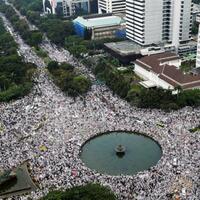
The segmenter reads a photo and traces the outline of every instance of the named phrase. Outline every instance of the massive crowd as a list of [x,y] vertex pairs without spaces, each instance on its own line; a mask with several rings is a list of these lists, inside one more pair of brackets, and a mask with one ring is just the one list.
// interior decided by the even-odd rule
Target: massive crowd
[[[200,199],[200,189],[199,185],[200,179],[200,133],[189,133],[189,129],[200,124],[200,108],[196,109],[187,107],[178,111],[167,113],[157,110],[139,109],[131,106],[125,101],[114,95],[106,86],[93,83],[92,88],[84,98],[80,97],[74,99],[65,95],[54,85],[44,67],[45,63],[28,46],[24,44],[19,35],[15,33],[7,20],[3,18],[6,26],[19,45],[19,52],[26,60],[35,63],[39,68],[40,73],[34,78],[35,84],[33,90],[28,96],[13,102],[0,104],[0,168],[8,169],[17,166],[25,160],[29,160],[32,174],[39,183],[39,189],[27,195],[15,198],[18,199],[37,199],[48,193],[51,188],[66,188],[85,184],[89,182],[97,182],[110,187],[120,199],[129,200],[129,199],[152,200],[177,198],[188,200],[196,200]],[[162,148],[163,154],[157,165],[152,167],[148,170],[140,172],[133,176],[111,176],[99,173],[86,167],[79,157],[82,144],[87,140],[97,134],[115,130],[125,130],[141,132],[153,138],[158,141]],[[66,56],[66,60],[72,64],[79,67],[85,74],[86,72],[94,81],[94,76],[81,64],[71,56],[67,51],[63,51],[46,41],[40,46],[49,53],[50,58],[62,62],[63,57]],[[51,51],[51,47],[55,48],[55,51]]]

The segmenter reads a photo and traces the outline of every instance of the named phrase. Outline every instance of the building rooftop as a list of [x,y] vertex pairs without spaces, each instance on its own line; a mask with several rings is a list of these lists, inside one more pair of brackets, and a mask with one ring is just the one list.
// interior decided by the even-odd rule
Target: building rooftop
[[153,71],[154,73],[158,74],[159,78],[160,78],[167,82],[171,85],[175,87],[180,86],[184,89],[188,89],[196,87],[200,87],[200,75],[184,74],[180,69],[173,65],[165,64],[166,62],[181,59],[176,54],[172,53],[160,53],[162,54],[158,54],[147,56],[137,60],[136,61],[135,63],[139,65],[145,69],[149,71]]
[[108,48],[120,54],[121,55],[125,56],[128,55],[136,54],[140,54],[141,46],[133,42],[126,40],[128,41],[115,42],[107,43],[103,44]]
[[90,17],[92,18],[86,17],[78,17],[72,22],[75,22],[80,24],[84,26],[89,28],[96,27],[101,27],[110,26],[119,25],[125,21],[120,17],[119,16],[101,15],[95,15],[95,17]]

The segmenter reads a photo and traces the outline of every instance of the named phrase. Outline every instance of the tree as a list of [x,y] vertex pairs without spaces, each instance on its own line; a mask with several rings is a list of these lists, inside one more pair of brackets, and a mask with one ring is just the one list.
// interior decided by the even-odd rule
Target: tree
[[3,74],[2,76],[0,73],[0,93],[2,91],[6,91],[4,90],[8,89],[8,88],[10,84],[10,80]]
[[32,76],[35,70],[35,66],[32,64],[28,63],[24,63],[21,58],[17,53],[17,45],[14,41],[10,34],[6,31],[3,25],[2,20],[0,20],[0,101],[9,101],[17,98],[23,96],[29,92],[32,86]]
[[116,198],[114,194],[106,187],[101,186],[97,184],[87,184],[89,185],[81,186],[77,186],[67,190],[63,192],[61,191],[55,191],[49,192],[46,197],[44,197],[40,200],[116,200]]
[[50,72],[58,69],[59,67],[58,62],[54,61],[50,61],[52,62],[49,62],[48,67],[48,69]]
[[35,11],[28,10],[26,14],[28,19],[29,20],[33,23],[36,21],[40,20],[40,14],[37,12],[33,12]]
[[82,94],[86,93],[91,85],[90,80],[85,77],[81,75],[77,76],[76,75],[73,79],[72,84],[72,88],[75,93]]
[[30,34],[30,38],[28,40],[30,45],[35,46],[39,45],[42,41],[43,37],[43,34],[39,31],[31,31]]
[[71,71],[71,73],[74,69],[74,66],[71,65],[67,63],[61,63],[60,66],[60,68],[67,71]]
[[126,99],[130,102],[132,102],[130,103],[137,106],[139,102],[139,98],[141,90],[141,87],[137,86],[139,85],[134,85],[134,87],[133,85],[129,91],[128,91]]

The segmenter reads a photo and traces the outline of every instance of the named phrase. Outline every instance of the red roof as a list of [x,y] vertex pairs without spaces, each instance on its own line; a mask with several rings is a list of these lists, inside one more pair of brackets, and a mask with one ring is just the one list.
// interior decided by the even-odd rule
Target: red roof
[[173,53],[159,53],[161,54],[157,54],[144,57],[140,59],[137,59],[135,63],[147,70],[149,71],[153,71],[154,73],[158,74],[160,78],[167,82],[171,85],[175,87],[180,85],[183,89],[187,89],[196,87],[200,87],[200,75],[185,74],[179,69],[176,66],[172,65],[164,64],[165,62],[180,59],[180,57]]

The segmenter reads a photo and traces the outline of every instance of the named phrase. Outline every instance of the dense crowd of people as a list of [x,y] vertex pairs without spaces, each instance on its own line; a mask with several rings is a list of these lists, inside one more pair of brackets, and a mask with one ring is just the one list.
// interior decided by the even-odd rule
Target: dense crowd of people
[[[76,185],[82,185],[91,182],[97,182],[103,185],[110,187],[120,199],[129,200],[129,199],[152,200],[177,198],[188,200],[195,200],[200,199],[200,168],[199,164],[200,156],[200,135],[197,133],[190,133],[189,129],[199,125],[200,121],[200,108],[194,109],[189,107],[168,113],[158,110],[139,109],[131,106],[125,101],[115,95],[104,85],[97,84],[93,75],[80,63],[76,60],[65,50],[61,50],[47,41],[42,44],[41,48],[48,52],[50,58],[59,62],[67,61],[77,67],[94,80],[91,89],[85,97],[79,97],[75,99],[64,95],[53,83],[49,77],[45,69],[45,63],[23,42],[18,34],[13,31],[12,27],[7,20],[3,17],[5,25],[19,45],[19,52],[27,61],[35,63],[38,67],[40,72],[34,79],[35,85],[32,91],[28,96],[13,102],[0,104],[0,168],[7,169],[17,166],[24,161],[28,159],[32,172],[32,176],[39,182],[39,188],[28,195],[18,197],[18,199],[38,199],[48,193],[49,190],[53,188],[59,189],[72,187]],[[83,144],[89,139],[94,136],[106,132],[116,130],[124,130],[141,132],[153,138],[161,145],[163,154],[157,165],[152,167],[148,170],[142,171],[132,176],[118,175],[120,176],[112,176],[99,173],[86,167],[79,156]]]

